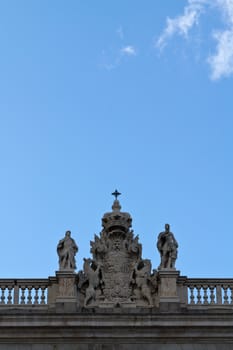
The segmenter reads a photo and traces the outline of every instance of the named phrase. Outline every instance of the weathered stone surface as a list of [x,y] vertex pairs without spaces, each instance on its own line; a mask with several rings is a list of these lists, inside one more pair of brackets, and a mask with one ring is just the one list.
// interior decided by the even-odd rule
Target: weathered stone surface
[[[103,228],[100,235],[96,235],[91,243],[92,258],[84,259],[83,271],[75,273],[75,257],[78,247],[68,232],[58,245],[59,263],[60,270],[56,272],[56,276],[45,279],[0,279],[0,350],[204,350],[233,350],[233,279],[191,278],[180,276],[175,267],[178,245],[167,224],[158,238],[158,246],[161,256],[161,262],[158,271],[152,269],[150,260],[142,258],[142,247],[138,238],[131,229],[132,220],[130,215],[121,211],[120,204],[116,197],[110,213],[104,214],[102,221]],[[116,190],[114,194],[117,198],[119,194]]]
[[71,233],[70,231],[66,231],[65,236],[64,238],[60,240],[57,246],[57,251],[59,258],[59,270],[62,271],[74,271],[76,268],[75,256],[78,251],[78,247],[75,242],[71,237]]
[[76,287],[77,281],[77,277],[75,273],[63,271],[64,272],[58,271],[56,274],[58,282],[58,293],[56,299],[56,303],[62,303],[60,302],[67,303],[71,303],[69,302],[77,303],[77,285]]
[[161,271],[160,269],[158,274],[160,283],[159,285],[159,289],[160,303],[161,301],[168,302],[168,301],[175,302],[179,302],[177,286],[177,280],[179,276],[179,271],[175,271],[172,269],[162,269]]
[[129,307],[135,307],[139,306],[152,307],[156,304],[157,282],[157,271],[151,272],[151,262],[147,259],[142,260],[142,248],[138,236],[134,237],[134,232],[130,229],[132,222],[130,214],[121,211],[120,202],[116,199],[113,204],[112,208],[112,212],[104,214],[102,221],[103,229],[99,236],[95,235],[94,241],[91,241],[91,247],[92,259],[84,259],[83,271],[79,272],[79,294],[86,294],[83,303],[84,307],[112,307],[116,306]]
[[192,349],[192,345],[196,349],[201,346],[205,349],[216,344],[216,349],[220,350],[227,349],[227,345],[233,347],[233,332],[232,334],[233,321],[232,312],[228,314],[216,311],[204,314],[199,312],[173,313],[164,313],[156,312],[152,309],[131,309],[129,310],[117,308],[111,310],[107,309],[94,313],[90,310],[86,309],[86,313],[80,312],[60,313],[48,312],[27,312],[19,310],[13,314],[9,314],[0,315],[0,349],[19,349],[30,349],[30,347],[41,346],[41,349],[50,349],[51,345],[56,349],[85,349],[85,347],[92,348],[105,346],[122,349],[141,349],[145,350],[165,348],[170,349],[175,346],[179,349],[185,350]]
[[131,343],[133,344],[31,344],[33,345],[27,344],[20,345],[12,344],[0,344],[0,350],[204,350],[232,350],[232,344],[227,344],[223,345],[219,344],[163,344],[156,345]]
[[167,268],[171,269],[171,268],[175,269],[175,264],[177,257],[177,252],[178,244],[172,232],[170,232],[170,226],[169,224],[165,224],[165,231],[161,232],[158,237],[157,246],[158,249],[160,253],[161,258],[161,262],[159,268],[160,269]]

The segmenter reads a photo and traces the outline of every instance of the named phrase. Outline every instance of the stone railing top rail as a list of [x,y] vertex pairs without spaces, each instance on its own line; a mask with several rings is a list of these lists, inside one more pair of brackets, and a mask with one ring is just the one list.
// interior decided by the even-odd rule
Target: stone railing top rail
[[0,281],[0,286],[5,286],[22,285],[43,285],[48,285],[49,283],[49,278],[1,278]]
[[[228,284],[226,285],[233,284],[233,278],[185,278],[184,281],[185,285],[207,285],[205,284],[219,285]],[[183,278],[181,276],[181,282]]]

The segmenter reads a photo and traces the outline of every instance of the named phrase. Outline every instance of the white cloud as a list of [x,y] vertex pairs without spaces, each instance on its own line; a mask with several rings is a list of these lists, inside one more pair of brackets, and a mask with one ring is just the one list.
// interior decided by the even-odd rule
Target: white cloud
[[123,61],[126,56],[132,57],[137,55],[137,51],[135,47],[131,45],[127,45],[129,46],[125,46],[120,49],[118,48],[115,52],[115,49],[112,53],[105,50],[102,50],[102,62],[103,60],[102,67],[103,67],[108,70],[112,70],[118,67]]
[[134,46],[128,45],[130,46],[127,46],[123,47],[120,51],[122,55],[133,56],[137,55],[136,54],[136,50]]
[[121,39],[121,43],[119,46],[119,40],[116,41],[118,42],[112,45],[107,49],[102,50],[101,58],[102,64],[101,62],[101,67],[110,71],[117,68],[119,66],[125,61],[129,58],[129,60],[134,56],[138,56],[138,51],[134,45],[125,45],[125,36],[122,25],[120,26],[116,29],[115,34]]
[[222,32],[216,32],[214,36],[217,41],[217,47],[216,52],[215,54],[208,57],[207,61],[210,65],[211,69],[211,76],[212,80],[217,80],[223,77],[227,77],[231,75],[233,72],[233,28],[230,30],[226,30]]
[[188,2],[184,9],[184,13],[183,14],[172,19],[168,17],[166,27],[156,43],[156,47],[161,50],[166,46],[168,39],[177,34],[187,37],[191,29],[196,25],[198,25],[201,14],[208,8],[209,10],[213,7],[217,8],[222,13],[225,29],[220,31],[213,28],[212,36],[216,42],[217,41],[215,52],[206,59],[211,69],[211,79],[215,80],[232,75],[233,73],[233,0],[188,0]]
[[207,61],[210,65],[211,69],[211,76],[212,80],[217,80],[223,77],[227,77],[233,74],[233,0],[218,0],[218,5],[223,13],[225,18],[225,22],[227,26],[227,29],[220,31],[215,31],[213,34],[214,39],[217,41],[217,45],[215,54],[209,56]]
[[189,31],[193,26],[198,24],[199,18],[204,8],[203,4],[204,4],[205,0],[189,0],[188,5],[184,8],[184,12],[183,15],[178,16],[172,19],[168,17],[166,22],[166,27],[162,34],[157,41],[156,45],[159,49],[163,49],[166,44],[167,40],[177,33],[183,36],[187,37]]
[[222,11],[225,16],[225,21],[232,25],[233,23],[233,0],[216,0],[217,4]]

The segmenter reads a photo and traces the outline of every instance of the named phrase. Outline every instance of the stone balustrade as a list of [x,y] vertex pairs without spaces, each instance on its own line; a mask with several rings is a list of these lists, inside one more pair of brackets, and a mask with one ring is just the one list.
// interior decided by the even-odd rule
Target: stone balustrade
[[220,306],[228,306],[233,307],[233,279],[203,279],[187,278],[184,283],[186,290],[186,303],[190,306],[195,306],[193,307],[202,306],[211,306],[215,305]]
[[39,306],[48,304],[48,297],[47,299],[48,291],[49,279],[0,279],[0,307],[6,305],[10,306],[11,305],[24,305],[26,306],[35,305]]
[[[177,280],[177,286],[180,303],[184,306],[190,308],[210,308],[214,306],[232,308],[233,306],[233,279],[209,279],[189,278],[180,276]],[[13,306],[17,305],[21,307],[39,306],[39,307],[54,303],[58,295],[57,293],[58,279],[55,277],[51,277],[47,279],[0,279],[0,308],[4,306]],[[74,278],[74,289],[76,283]],[[51,296],[49,299],[49,291]]]

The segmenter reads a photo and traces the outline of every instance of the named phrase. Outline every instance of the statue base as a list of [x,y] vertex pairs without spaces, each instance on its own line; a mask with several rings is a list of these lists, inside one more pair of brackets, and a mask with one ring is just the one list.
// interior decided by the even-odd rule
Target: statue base
[[160,281],[159,286],[159,303],[179,303],[180,299],[177,292],[177,280],[179,276],[180,272],[174,269],[170,269],[164,268],[165,269],[160,269],[158,272],[158,276]]
[[56,275],[58,282],[58,291],[56,301],[56,303],[77,303],[77,276],[75,272],[74,274],[74,271],[65,270],[63,271],[58,271],[57,270]]

